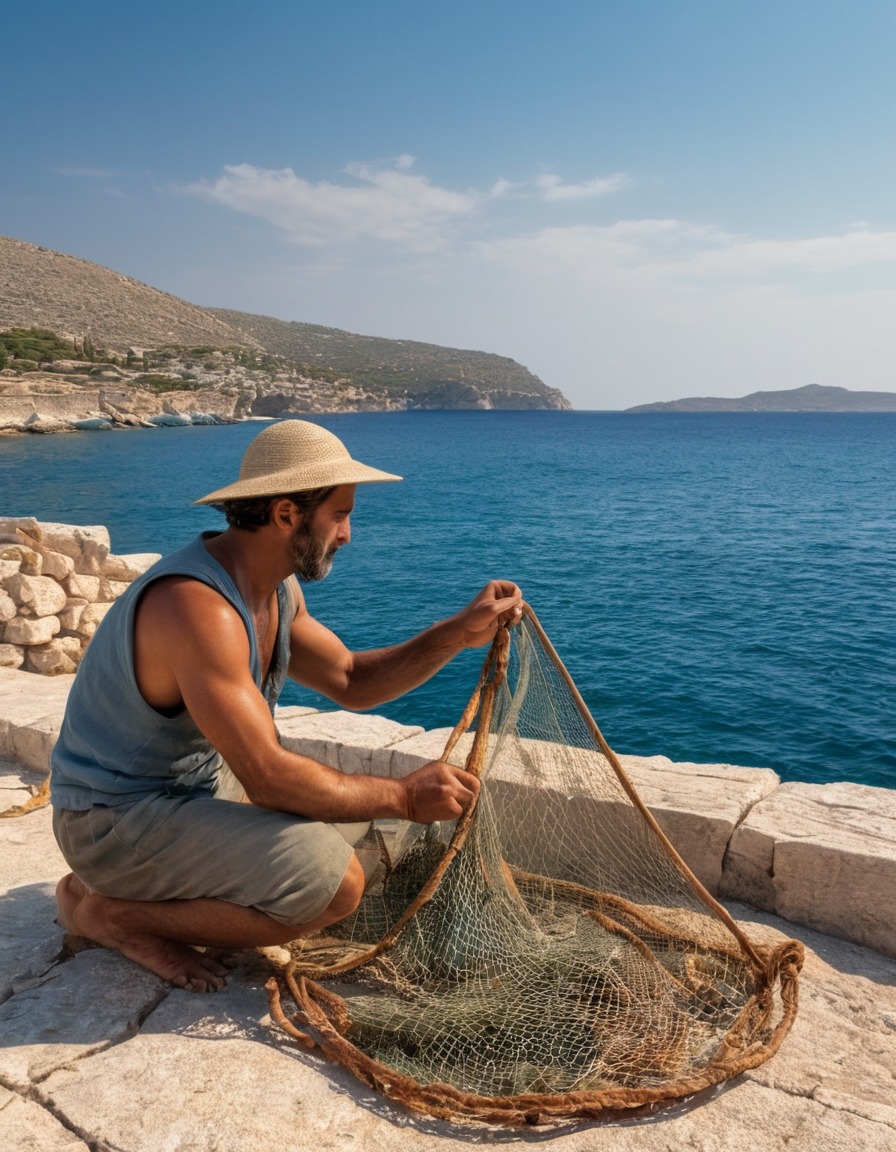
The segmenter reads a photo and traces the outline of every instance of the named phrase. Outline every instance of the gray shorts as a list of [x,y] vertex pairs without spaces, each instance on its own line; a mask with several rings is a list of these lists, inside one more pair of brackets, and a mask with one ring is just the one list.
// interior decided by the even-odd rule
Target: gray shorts
[[337,893],[353,854],[350,842],[362,835],[367,826],[327,824],[214,796],[190,798],[154,794],[131,805],[119,807],[95,807],[86,811],[54,810],[54,831],[64,857],[74,872],[90,889],[107,896],[139,901],[214,898],[256,908],[286,925],[305,925],[325,910]]

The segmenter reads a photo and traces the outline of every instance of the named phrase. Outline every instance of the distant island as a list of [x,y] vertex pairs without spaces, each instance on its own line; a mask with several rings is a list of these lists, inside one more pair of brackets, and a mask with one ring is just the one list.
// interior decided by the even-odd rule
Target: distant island
[[224,422],[319,413],[437,409],[569,410],[569,400],[514,360],[491,353],[352,334],[341,330],[218,308],[201,308],[102,266],[23,241],[0,237],[0,434]]
[[776,391],[758,391],[740,398],[696,397],[639,405],[624,410],[627,412],[641,413],[648,412],[883,412],[896,411],[896,393],[849,390],[841,387],[810,384],[799,388]]

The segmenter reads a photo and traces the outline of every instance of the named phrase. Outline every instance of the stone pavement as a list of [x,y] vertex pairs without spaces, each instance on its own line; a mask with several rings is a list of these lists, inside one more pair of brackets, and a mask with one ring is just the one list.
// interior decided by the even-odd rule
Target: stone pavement
[[[0,823],[0,1149],[9,1152],[262,1152],[272,1147],[377,1150],[457,1149],[470,1144],[549,1143],[560,1152],[638,1152],[776,1150],[791,1152],[894,1152],[896,1148],[896,961],[856,945],[735,905],[735,916],[761,941],[797,936],[808,948],[797,1023],[776,1058],[701,1100],[660,1113],[653,1119],[612,1126],[585,1124],[520,1131],[435,1121],[406,1112],[355,1081],[345,1070],[297,1047],[270,1024],[264,987],[270,962],[258,952],[239,953],[225,990],[212,995],[194,995],[175,989],[116,954],[98,948],[68,955],[54,917],[53,886],[66,869],[52,835],[48,808]],[[0,809],[22,801],[40,776],[9,763],[0,766]]]
[[[271,966],[262,953],[242,952],[223,992],[202,996],[178,991],[115,953],[96,948],[69,955],[55,921],[54,884],[66,870],[52,835],[49,809],[0,822],[0,1152],[267,1152],[268,1148],[451,1151],[470,1144],[549,1143],[561,1152],[765,1152],[896,1152],[896,962],[893,870],[896,865],[895,793],[852,785],[788,786],[763,769],[672,764],[663,757],[624,760],[641,794],[705,883],[725,893],[733,913],[759,943],[796,936],[807,948],[798,1019],[779,1053],[770,1062],[697,1100],[624,1125],[579,1124],[519,1131],[437,1121],[409,1113],[367,1089],[342,1068],[298,1047],[270,1023],[264,987]],[[343,770],[401,775],[440,752],[446,734],[399,726],[381,717],[288,708],[277,715],[283,739]],[[71,679],[0,670],[0,811],[24,803],[45,777]],[[780,912],[786,900],[790,921],[730,902],[738,883],[751,901]],[[834,907],[836,923],[818,923]],[[837,931],[826,936],[800,923]],[[880,952],[861,946],[873,939]]]

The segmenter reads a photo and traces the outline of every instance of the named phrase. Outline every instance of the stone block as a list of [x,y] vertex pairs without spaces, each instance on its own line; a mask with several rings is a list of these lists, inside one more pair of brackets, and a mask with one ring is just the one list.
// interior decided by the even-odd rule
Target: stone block
[[43,616],[38,618],[31,618],[17,617],[6,624],[4,636],[4,642],[19,645],[46,644],[60,631],[60,623],[57,616]]
[[[32,576],[40,575],[42,570],[42,557],[36,550],[20,544],[8,544],[0,548],[0,561],[5,567],[15,565],[15,571]],[[2,570],[3,577],[11,573]]]
[[381,716],[340,711],[328,712],[317,712],[303,716],[287,716],[280,712],[276,717],[282,745],[290,750],[319,761],[348,774],[389,774],[376,769],[374,761],[374,753],[422,732],[421,728],[405,726]]
[[24,661],[24,654],[25,650],[22,646],[6,643],[0,643],[0,667],[4,668],[17,669],[21,667]]
[[55,580],[46,576],[34,576],[20,573],[6,578],[3,582],[5,590],[20,609],[27,611],[28,615],[38,618],[54,616],[66,605],[66,592]]
[[129,581],[110,580],[103,575],[100,579],[98,598],[99,602],[109,603],[117,599],[121,594],[127,590],[130,585]]
[[[51,966],[61,947],[62,930],[54,924],[56,909],[54,894],[56,882],[68,870],[52,831],[52,813],[48,806],[32,812],[24,818],[0,820],[0,985],[0,1004],[7,998],[15,988],[46,971]],[[35,786],[42,782],[39,774],[27,780],[19,768],[8,774],[9,767],[0,763],[3,808],[24,802],[34,794]],[[40,677],[28,676],[29,681],[38,682]],[[0,1138],[0,1148],[10,1148]]]
[[83,599],[92,603],[98,601],[100,590],[100,577],[77,573],[73,573],[63,581],[62,585],[69,598]]
[[278,725],[282,719],[284,721],[300,717],[311,715],[317,713],[319,709],[303,706],[298,706],[290,705],[282,707],[278,705],[275,712],[275,719]]
[[88,602],[85,598],[79,597],[69,597],[66,601],[65,608],[58,613],[62,632],[72,632],[77,629],[82,613]]
[[157,553],[116,555],[110,553],[105,560],[101,575],[110,580],[132,582],[140,576],[162,557]]
[[0,1147],[19,1152],[83,1152],[85,1146],[81,1138],[71,1132],[44,1107],[33,1100],[0,1087]]
[[42,534],[42,526],[37,520],[31,517],[0,518],[0,541],[21,542],[30,545],[41,542]]
[[17,614],[17,606],[15,602],[6,591],[0,588],[0,624],[4,624],[13,619]]
[[73,560],[76,573],[98,576],[110,551],[110,540],[108,530],[102,526],[80,526],[51,523],[41,523],[42,533],[41,542],[45,548],[70,556]]
[[641,799],[650,810],[668,839],[700,881],[715,895],[719,890],[725,853],[732,835],[754,805],[772,793],[780,783],[779,775],[768,769],[724,765],[674,763],[664,756],[647,757],[619,756],[620,761]]
[[144,1017],[165,997],[170,987],[158,977],[104,948],[79,952],[70,961],[51,970],[39,984],[20,992],[0,1006],[0,1075],[5,1083],[26,1094],[33,1083],[44,1079],[49,1073],[133,1035]]
[[6,754],[20,767],[42,775],[48,775],[50,768],[50,755],[59,735],[62,721],[62,713],[52,713],[25,721],[9,720],[5,742],[7,750]]
[[72,680],[72,676],[44,677],[0,666],[0,756],[44,775],[48,770],[50,752],[58,736]]
[[49,550],[42,553],[42,574],[61,582],[74,572],[74,560],[69,556]]
[[725,859],[721,895],[772,911],[792,921],[874,948],[890,956],[896,956],[896,923],[893,913],[896,884],[896,791],[847,783],[820,785],[785,783],[754,807],[732,837]]
[[[636,792],[687,865],[713,894],[718,891],[725,851],[733,831],[753,805],[774,790],[780,780],[771,770],[722,765],[673,764],[668,758],[623,756],[619,759]],[[641,821],[608,763],[594,752],[526,740],[505,745],[496,761],[487,770],[499,822],[505,822],[508,839],[507,848],[524,858],[525,847],[514,830],[534,820],[560,828],[571,821],[584,827],[589,819],[595,827],[614,824],[632,829]],[[400,777],[430,761],[442,757],[451,729],[434,730],[374,754],[378,772]],[[451,757],[452,762],[462,764],[471,745],[471,735],[466,734]],[[568,867],[568,861],[556,859],[556,866]]]
[[58,636],[46,644],[31,646],[26,650],[24,667],[27,672],[50,676],[75,673],[82,654],[81,639],[75,636],[67,637]]
[[107,603],[89,603],[82,611],[76,630],[77,634],[88,640],[92,637],[111,606]]
[[[423,731],[387,748],[375,750],[374,759],[376,774],[401,778],[430,762],[441,758],[452,729],[444,728]],[[451,761],[461,765],[464,759],[454,756]]]
[[15,559],[4,559],[0,558],[0,586],[5,578],[21,571],[21,565],[19,561]]

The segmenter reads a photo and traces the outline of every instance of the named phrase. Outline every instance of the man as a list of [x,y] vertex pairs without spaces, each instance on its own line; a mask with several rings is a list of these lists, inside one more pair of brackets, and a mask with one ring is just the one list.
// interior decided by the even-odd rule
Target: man
[[[304,421],[285,421],[265,428],[244,453],[239,480],[196,502],[222,507],[230,525],[223,533],[204,533],[186,548],[161,560],[116,600],[85,653],[70,694],[60,737],[52,757],[51,791],[57,840],[72,870],[57,886],[59,921],[68,931],[120,952],[180,987],[199,992],[221,988],[225,970],[210,950],[281,944],[343,918],[356,908],[363,891],[364,873],[340,824],[397,816],[425,823],[458,817],[478,790],[477,778],[442,761],[432,762],[402,780],[344,775],[280,745],[271,712],[287,675],[345,707],[365,710],[420,685],[464,648],[487,644],[501,625],[515,623],[521,615],[522,593],[512,582],[493,581],[462,611],[398,646],[354,653],[306,611],[297,581],[324,578],[338,549],[350,541],[350,519],[357,484],[402,479],[354,461],[335,435]],[[235,778],[249,803],[228,799],[227,781]]]

